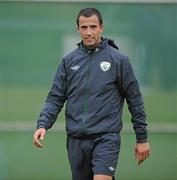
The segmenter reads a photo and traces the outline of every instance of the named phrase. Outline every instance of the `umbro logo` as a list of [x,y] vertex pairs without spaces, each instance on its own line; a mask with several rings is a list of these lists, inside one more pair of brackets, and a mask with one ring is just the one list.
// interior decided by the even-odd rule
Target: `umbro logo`
[[71,68],[71,69],[76,71],[77,70],[81,67],[77,65],[76,65],[72,67]]
[[109,170],[114,171],[115,170],[114,167],[108,167]]

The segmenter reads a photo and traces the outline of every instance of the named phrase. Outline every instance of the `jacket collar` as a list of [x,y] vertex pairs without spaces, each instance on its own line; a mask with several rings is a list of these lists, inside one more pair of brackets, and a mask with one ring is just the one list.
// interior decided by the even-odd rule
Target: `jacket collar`
[[106,38],[103,38],[102,36],[101,41],[96,47],[89,48],[85,46],[84,47],[83,41],[82,41],[77,44],[81,50],[86,51],[88,53],[98,52],[99,51],[106,47],[108,45],[109,45],[116,49],[120,49],[118,47],[114,42],[114,40]]

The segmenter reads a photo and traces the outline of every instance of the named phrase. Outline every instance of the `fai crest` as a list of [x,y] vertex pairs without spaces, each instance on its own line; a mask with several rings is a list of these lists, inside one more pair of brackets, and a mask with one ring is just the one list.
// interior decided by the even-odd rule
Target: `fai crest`
[[100,67],[103,72],[104,70],[104,72],[109,70],[111,66],[111,63],[106,61],[104,61],[100,63]]

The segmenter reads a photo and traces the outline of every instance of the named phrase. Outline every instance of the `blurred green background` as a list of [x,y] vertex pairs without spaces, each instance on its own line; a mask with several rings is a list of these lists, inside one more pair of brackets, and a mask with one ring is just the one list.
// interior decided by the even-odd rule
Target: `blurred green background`
[[[71,179],[71,174],[66,154],[65,141],[66,136],[64,130],[58,131],[60,124],[55,124],[54,127],[57,131],[49,131],[45,141],[45,149],[36,149],[32,144],[32,135],[36,125],[36,120],[43,105],[46,96],[49,90],[58,65],[64,55],[65,55],[75,48],[80,39],[79,35],[76,30],[76,17],[80,9],[86,7],[94,7],[99,9],[102,13],[105,26],[104,37],[113,38],[117,43],[121,51],[128,55],[133,66],[141,87],[144,98],[146,111],[148,116],[149,130],[149,135],[152,151],[152,155],[142,166],[138,167],[133,157],[133,149],[135,141],[135,137],[132,131],[126,130],[122,131],[122,146],[119,165],[116,173],[116,177],[121,180],[173,180],[177,179],[177,79],[177,4],[162,4],[158,3],[154,4],[132,3],[92,3],[22,2],[0,2],[0,180],[46,180],[50,179],[67,180]],[[126,125],[130,123],[130,116],[125,106],[124,117],[124,121]],[[59,115],[58,121],[64,123],[64,112]]]

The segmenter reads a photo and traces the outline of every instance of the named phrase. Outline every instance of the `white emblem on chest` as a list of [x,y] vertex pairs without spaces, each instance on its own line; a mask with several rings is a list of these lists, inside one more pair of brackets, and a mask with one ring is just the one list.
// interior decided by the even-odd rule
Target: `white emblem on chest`
[[76,71],[81,67],[77,65],[76,65],[70,68],[73,70]]
[[101,70],[105,72],[106,71],[108,71],[111,67],[111,63],[106,61],[102,61],[100,64],[100,66]]

